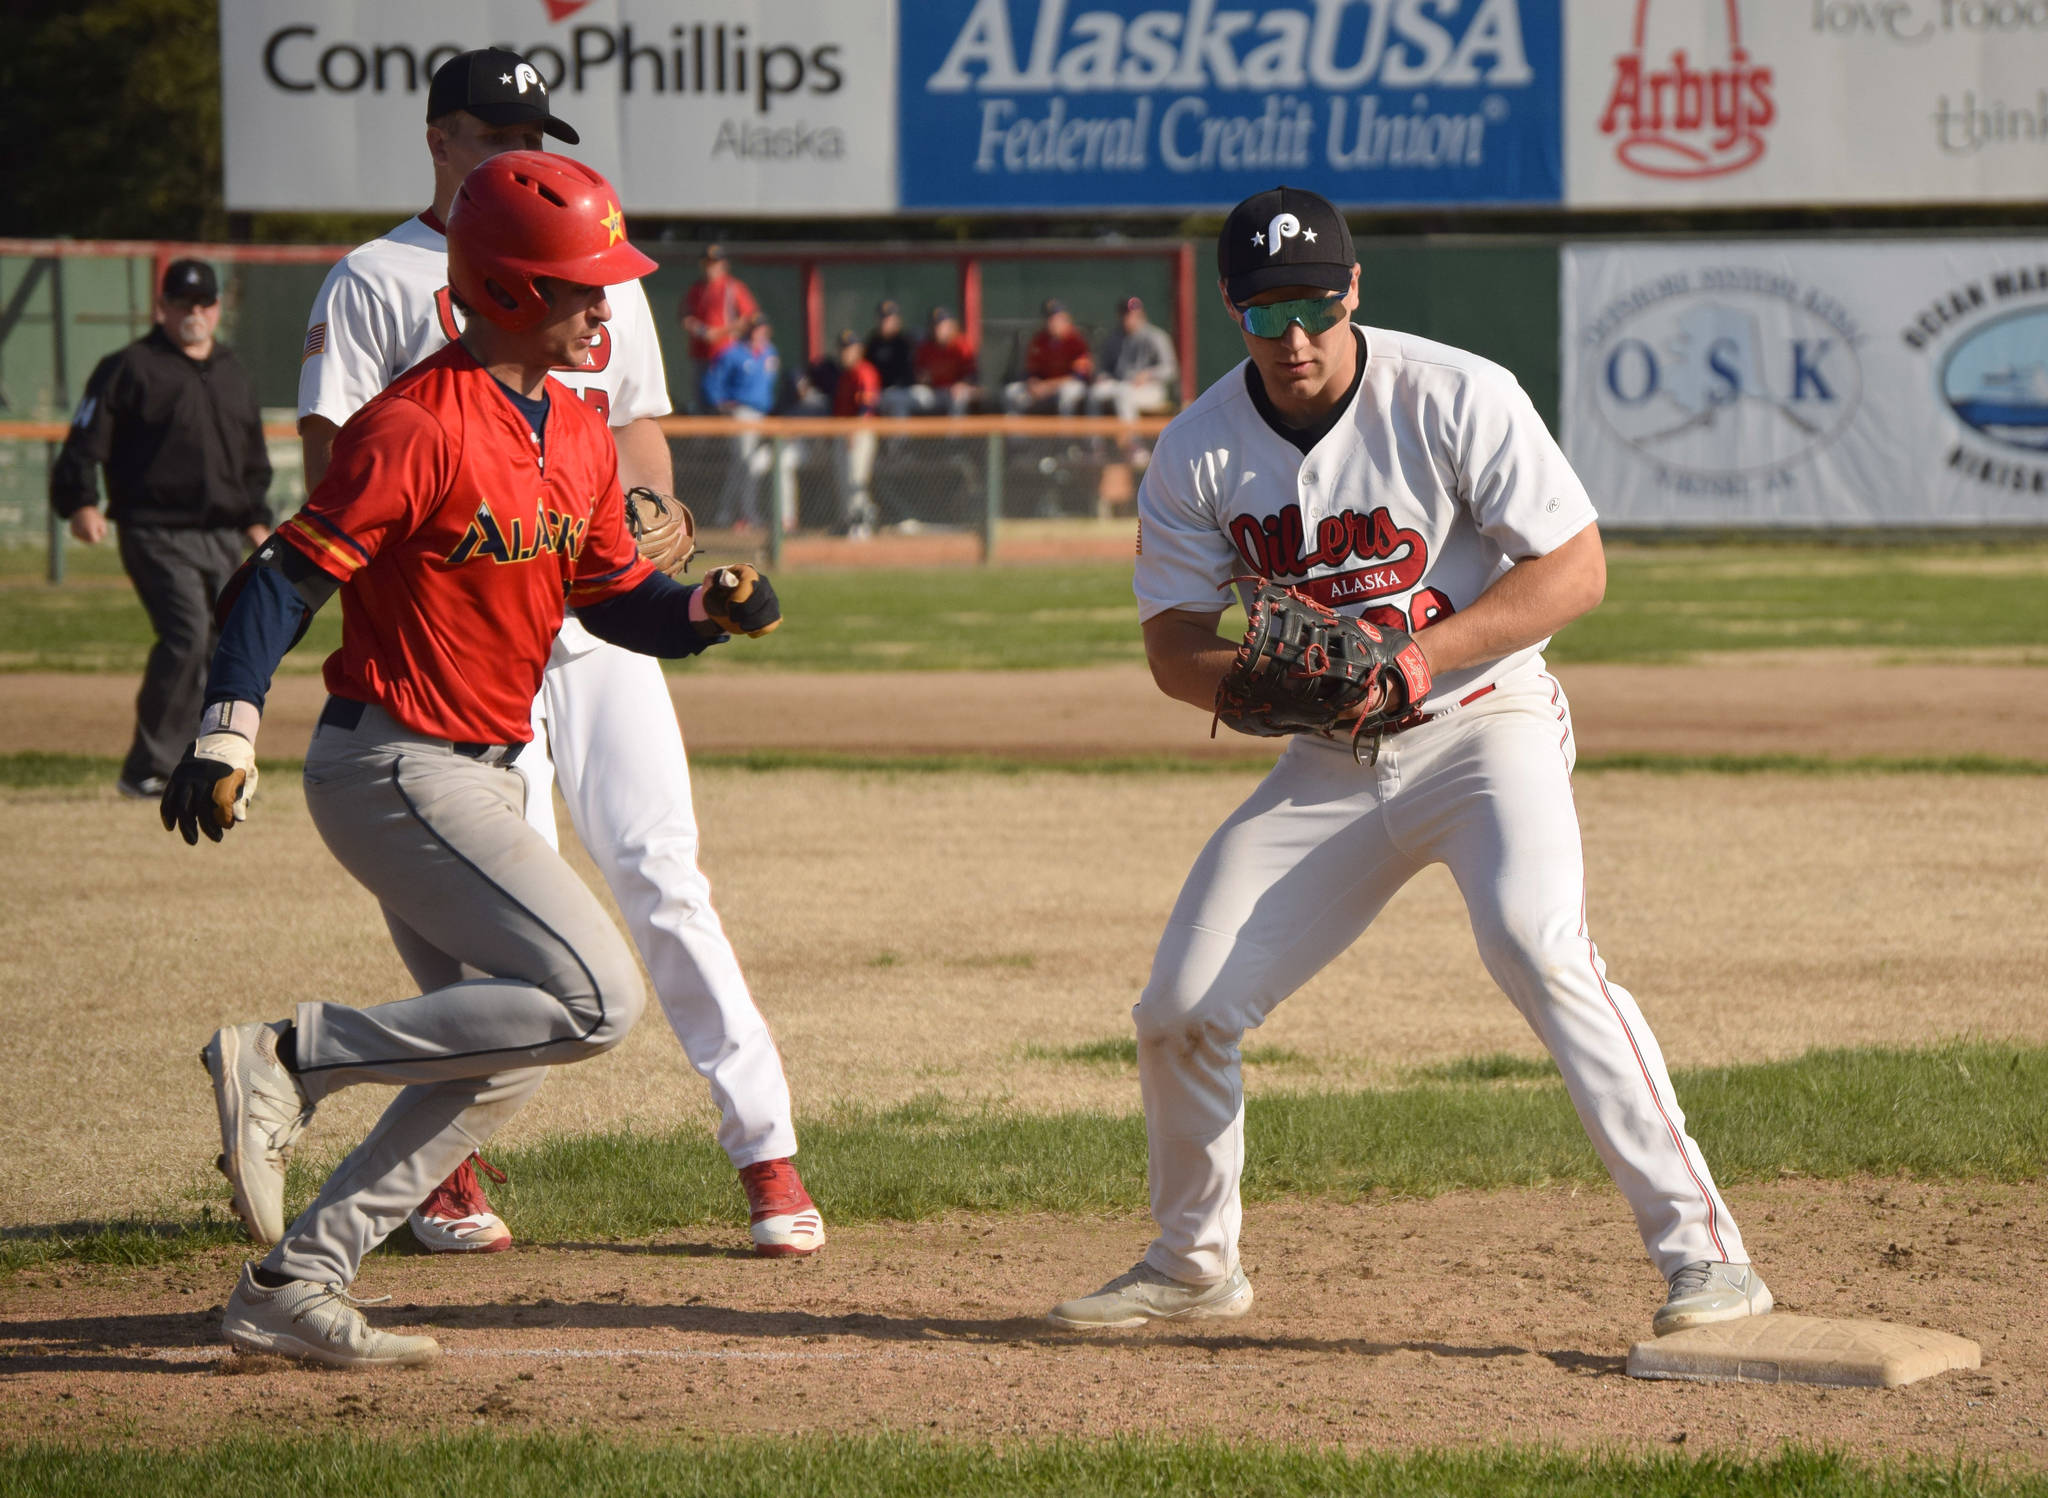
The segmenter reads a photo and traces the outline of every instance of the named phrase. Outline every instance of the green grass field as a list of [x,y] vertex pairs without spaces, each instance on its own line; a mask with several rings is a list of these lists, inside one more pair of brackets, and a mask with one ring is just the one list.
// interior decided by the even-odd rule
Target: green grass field
[[[1559,636],[1550,653],[1558,661],[1663,662],[1702,652],[1817,647],[1876,647],[1904,652],[1997,648],[2048,653],[2048,543],[2016,542],[2008,545],[1845,549],[1798,542],[1767,546],[1614,548],[1606,604]],[[1126,564],[788,572],[777,578],[788,621],[772,642],[746,656],[747,669],[817,670],[1055,668],[1141,661],[1142,650]],[[40,584],[22,559],[40,555],[15,549],[0,572],[0,670],[139,671],[151,638],[146,619],[104,551],[74,562],[74,581],[58,588]],[[339,610],[329,606],[287,665],[309,671],[339,639]],[[717,657],[682,669],[721,669]]]
[[71,1495],[148,1492],[155,1498],[217,1498],[224,1493],[347,1495],[391,1491],[515,1498],[573,1493],[779,1498],[830,1493],[848,1498],[1037,1498],[1041,1495],[1105,1498],[1173,1493],[1218,1498],[1369,1494],[1381,1498],[1577,1498],[1626,1492],[1638,1498],[1881,1498],[1912,1494],[1991,1498],[2048,1493],[2048,1478],[1995,1472],[1961,1460],[1878,1465],[1828,1453],[1790,1449],[1764,1457],[1567,1455],[1530,1448],[1353,1455],[1331,1448],[1148,1439],[1040,1442],[1005,1447],[888,1437],[860,1439],[807,1437],[660,1443],[480,1433],[407,1442],[329,1436],[295,1441],[244,1439],[187,1451],[35,1444],[0,1453],[0,1493]]
[[[1680,1071],[1674,1079],[1694,1132],[1724,1185],[1783,1177],[2037,1180],[2048,1165],[2048,1051],[1959,1042],[1937,1050],[1825,1050],[1782,1062]],[[1248,1102],[1247,1200],[1384,1192],[1407,1195],[1567,1183],[1599,1184],[1606,1174],[1548,1064],[1485,1056],[1424,1072],[1394,1089],[1255,1097]],[[956,1211],[1136,1212],[1146,1205],[1144,1122],[1137,1114],[960,1111],[935,1096],[887,1110],[851,1110],[802,1121],[806,1179],[842,1222],[928,1220]],[[502,1152],[510,1183],[492,1190],[531,1242],[641,1239],[730,1217],[740,1199],[725,1158],[700,1129],[659,1134],[600,1132],[564,1136]],[[183,1222],[14,1227],[0,1235],[0,1273],[54,1260],[154,1263],[237,1242],[240,1232],[220,1210],[196,1208]],[[1038,1058],[1069,1066],[1128,1065],[1125,1039],[1116,1037]],[[303,1203],[333,1160],[294,1160],[287,1199]],[[1253,1049],[1253,1065],[1312,1065],[1311,1058]]]

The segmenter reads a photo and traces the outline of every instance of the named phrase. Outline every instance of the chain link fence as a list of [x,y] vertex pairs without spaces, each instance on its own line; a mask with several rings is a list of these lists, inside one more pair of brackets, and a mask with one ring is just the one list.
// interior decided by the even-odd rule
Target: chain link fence
[[[780,565],[962,562],[1122,556],[1129,553],[1136,489],[1163,417],[1123,424],[1112,418],[937,417],[863,420],[820,418],[665,418],[676,493],[694,511],[707,551]],[[68,544],[47,510],[47,468],[66,430],[61,422],[0,423],[0,546],[50,548],[51,577],[61,579]],[[273,466],[271,505],[280,518],[296,510],[306,494],[290,410],[265,410]]]

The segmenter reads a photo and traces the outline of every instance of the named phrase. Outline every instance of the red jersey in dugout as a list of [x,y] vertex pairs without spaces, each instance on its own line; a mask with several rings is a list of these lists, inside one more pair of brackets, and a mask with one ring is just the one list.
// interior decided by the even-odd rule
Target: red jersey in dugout
[[544,451],[497,381],[458,342],[413,367],[354,415],[336,438],[330,469],[303,508],[278,534],[342,584],[343,644],[324,664],[324,683],[337,696],[377,704],[415,732],[456,741],[508,743],[531,739],[530,710],[567,604],[592,604],[636,588],[654,569],[638,555],[626,524],[612,436],[599,415],[550,377]]

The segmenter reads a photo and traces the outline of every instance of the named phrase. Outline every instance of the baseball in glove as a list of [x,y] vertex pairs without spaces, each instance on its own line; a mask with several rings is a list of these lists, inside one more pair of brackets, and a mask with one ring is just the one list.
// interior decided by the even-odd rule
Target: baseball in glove
[[1259,578],[1240,578],[1232,581],[1259,584],[1247,607],[1248,627],[1231,667],[1217,690],[1215,721],[1256,737],[1309,732],[1335,739],[1340,729],[1348,732],[1355,757],[1368,765],[1376,760],[1380,737],[1402,726],[1430,690],[1431,676],[1426,660],[1409,633],[1338,614],[1299,591]]
[[636,486],[625,493],[627,523],[641,555],[669,576],[679,578],[685,573],[695,550],[695,527],[693,514],[681,501],[645,486]]

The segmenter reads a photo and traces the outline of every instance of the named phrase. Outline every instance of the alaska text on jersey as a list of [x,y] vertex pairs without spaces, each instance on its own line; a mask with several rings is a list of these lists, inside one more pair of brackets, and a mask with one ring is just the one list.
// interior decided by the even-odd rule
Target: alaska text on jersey
[[539,519],[531,536],[526,535],[522,518],[514,516],[508,529],[500,524],[487,503],[480,501],[477,512],[461,539],[444,561],[449,567],[460,565],[482,555],[499,564],[526,562],[548,551],[571,559],[580,552],[588,520],[548,510]]

